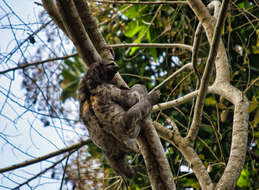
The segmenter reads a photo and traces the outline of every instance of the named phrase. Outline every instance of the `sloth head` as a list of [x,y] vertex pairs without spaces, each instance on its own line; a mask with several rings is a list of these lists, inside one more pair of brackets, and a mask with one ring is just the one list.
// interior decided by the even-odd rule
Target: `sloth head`
[[[114,77],[117,72],[118,72],[119,68],[113,61],[105,60],[100,61],[102,62],[95,64],[93,70],[94,70],[98,73],[97,76],[99,81],[102,82],[110,82]],[[97,70],[99,71],[96,71]]]
[[92,64],[89,68],[87,72],[81,81],[79,87],[78,93],[78,97],[80,101],[85,101],[85,100],[90,98],[91,93],[90,93],[92,89],[94,89],[99,85],[103,83],[107,83],[111,82],[117,72],[118,72],[119,68],[112,60],[111,60],[104,59],[99,62],[96,62]]
[[113,61],[104,59],[99,62],[93,63],[89,68],[86,74],[87,81],[88,83],[87,85],[89,89],[93,89],[94,88],[98,85],[103,83],[110,82],[114,77],[117,72],[118,72],[119,68]]

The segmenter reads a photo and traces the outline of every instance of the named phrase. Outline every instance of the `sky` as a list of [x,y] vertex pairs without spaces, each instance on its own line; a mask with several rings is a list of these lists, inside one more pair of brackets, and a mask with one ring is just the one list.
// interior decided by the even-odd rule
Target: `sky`
[[[66,127],[67,126],[62,126],[54,120],[53,123],[56,127],[43,127],[43,124],[36,117],[38,116],[22,107],[25,105],[24,98],[24,90],[20,88],[22,79],[17,70],[0,76],[0,168],[2,168],[34,158],[55,151],[68,145],[67,142],[72,136],[72,132],[66,131],[64,135],[57,127]],[[27,38],[29,34],[37,29],[41,25],[38,22],[38,15],[42,8],[34,3],[35,1],[29,0],[1,0],[0,5],[0,71],[2,71],[15,66],[17,62],[21,61],[22,55],[20,51],[17,51],[7,62],[3,55],[7,55],[13,48],[17,46],[17,42],[20,42]],[[3,174],[0,174],[0,189],[7,189],[16,187],[20,183],[31,177],[45,168],[51,165],[51,162],[56,161],[57,157],[49,160],[49,162],[42,162],[26,168],[19,169],[14,172],[7,172]],[[51,172],[45,174],[43,178],[37,179],[32,182],[32,186],[40,184],[44,184],[32,189],[59,189],[60,185],[60,180],[53,180],[50,178]],[[33,55],[36,51],[33,46],[29,46],[30,49],[25,50]],[[11,29],[9,22],[11,22],[15,32],[16,41],[14,39],[14,34]],[[25,27],[22,22],[27,23],[32,23],[29,27]],[[25,185],[20,189],[31,189]],[[26,44],[21,48],[27,48]],[[44,36],[40,37],[44,40]],[[42,1],[36,1],[40,3]]]

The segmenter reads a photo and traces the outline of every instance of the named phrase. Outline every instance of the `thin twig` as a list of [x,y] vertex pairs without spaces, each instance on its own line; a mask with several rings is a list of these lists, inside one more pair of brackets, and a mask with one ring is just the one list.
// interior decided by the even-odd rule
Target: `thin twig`
[[213,65],[215,61],[220,40],[220,38],[226,14],[229,1],[230,0],[224,0],[222,4],[220,13],[218,18],[217,21],[213,36],[212,43],[204,72],[202,77],[201,84],[199,91],[199,94],[196,101],[194,112],[194,117],[189,131],[187,137],[191,144],[193,144],[195,140],[198,133],[200,123],[205,99],[210,79],[212,72]]
[[[182,44],[169,44],[151,43],[141,43],[137,44],[131,43],[133,44],[120,44],[106,45],[106,47],[113,48],[130,47],[150,47],[165,48],[169,48],[176,47],[185,49],[189,51],[192,51],[192,47],[188,45]],[[15,70],[27,68],[27,67],[39,65],[48,62],[54,61],[67,59],[78,55],[78,53],[73,53],[73,54],[60,57],[51,58],[44,60],[32,63],[28,63],[11,68],[1,71],[0,70],[0,74],[4,74],[11,71],[15,71]]]
[[111,47],[113,48],[130,47],[148,47],[165,48],[180,48],[185,49],[189,51],[192,51],[192,46],[184,44],[174,43],[170,44],[158,43],[132,43],[128,44],[125,43],[121,44],[117,44],[107,45],[107,48]]
[[[197,89],[196,91],[194,91],[179,98],[174,100],[162,103],[160,103],[156,105],[153,106],[152,112],[156,112],[161,110],[165,110],[171,108],[175,106],[178,106],[189,101],[193,98],[197,96],[199,92]],[[208,93],[212,92],[211,91],[210,87],[208,90]]]
[[0,173],[2,173],[13,170],[23,167],[40,162],[64,153],[69,152],[75,149],[79,149],[83,146],[88,144],[92,141],[89,139],[80,142],[76,144],[74,144],[70,146],[59,150],[48,154],[34,159],[30,160],[17,164],[15,164],[11,166],[4,168],[0,169]]
[[177,75],[181,72],[186,69],[189,69],[192,65],[192,63],[189,63],[185,65],[172,74],[164,80],[162,80],[164,81],[152,89],[149,93],[155,92],[154,91],[159,89],[160,88],[169,81],[171,80]]
[[67,156],[67,157],[64,169],[63,168],[63,173],[60,187],[60,190],[62,190],[65,177],[65,175],[68,163],[69,159],[69,158],[71,154],[70,154],[68,155]]
[[115,4],[138,4],[142,5],[144,4],[148,5],[159,4],[187,4],[187,2],[185,1],[118,1],[104,0],[106,1],[102,0],[91,0],[91,1],[100,3]]
[[199,23],[196,30],[194,38],[193,46],[192,59],[192,64],[194,71],[194,72],[196,75],[198,79],[198,83],[197,88],[199,88],[201,77],[199,72],[197,68],[197,59],[200,42],[202,29],[202,25],[203,24]]
[[100,26],[107,24],[107,23],[112,21],[113,20],[117,17],[119,16],[133,6],[134,5],[129,5],[123,9],[118,11],[117,13],[112,16],[113,17],[109,19],[102,22],[97,25]]
[[66,158],[70,155],[67,155],[63,157],[63,158],[56,162],[54,164],[42,171],[37,174],[23,183],[20,184],[16,187],[12,189],[15,190],[19,190],[20,186],[21,188],[22,186],[27,184],[33,180],[47,172],[49,170],[53,168],[60,163]]
[[44,60],[32,63],[28,63],[20,65],[16,67],[10,68],[3,71],[0,71],[0,74],[4,74],[8,72],[13,71],[20,69],[24,69],[28,67],[35,66],[43,64],[47,62],[51,62],[54,61],[67,59],[71,57],[73,57],[77,55],[78,55],[78,53],[75,53],[61,57],[57,57],[51,58]]
[[255,83],[259,81],[259,77],[257,77],[257,78],[253,80],[250,84],[244,91],[244,93],[248,93],[247,92],[253,85],[255,85]]
[[175,121],[174,123],[170,118],[170,117],[163,113],[160,114],[165,118],[167,123],[171,125],[174,131],[175,132],[179,133],[177,134],[180,135],[179,129],[178,128],[176,124],[175,125]]
[[[195,90],[199,89],[201,81],[201,76],[198,70],[197,65],[198,65],[197,60],[198,54],[200,43],[201,38],[202,26],[201,22],[200,21],[197,27],[195,32],[193,44],[193,48],[192,57],[191,56],[192,61],[191,61],[194,72],[197,78],[197,81]],[[189,118],[192,118],[192,116],[194,109],[196,99],[194,97],[193,101],[191,109],[190,108]],[[191,123],[191,119],[189,119],[188,124],[188,128],[189,128]]]
[[10,58],[11,60],[11,56],[14,55],[14,54],[17,50],[21,48],[21,46],[31,38],[36,35],[42,30],[48,26],[52,21],[51,20],[46,23],[42,24],[43,25],[31,34],[25,39],[21,42],[16,44],[18,45],[13,49],[12,50],[7,57],[5,61],[4,59],[3,62],[7,62]]

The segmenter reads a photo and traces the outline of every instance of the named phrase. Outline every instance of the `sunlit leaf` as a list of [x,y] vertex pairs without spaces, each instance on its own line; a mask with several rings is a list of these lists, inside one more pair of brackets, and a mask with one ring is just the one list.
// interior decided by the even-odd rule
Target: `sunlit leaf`
[[250,113],[255,110],[255,109],[259,107],[259,102],[257,102],[257,100],[255,96],[253,96],[252,99],[252,101],[250,101],[250,105],[248,111]]
[[253,123],[256,127],[257,124],[259,124],[259,110],[258,108],[254,117]]
[[125,12],[124,11],[124,15],[130,19],[136,18],[138,14],[138,10],[137,7],[139,6],[135,5],[131,7]]
[[208,106],[212,106],[216,105],[216,101],[214,97],[209,97],[205,99],[205,104]]
[[250,184],[249,171],[247,169],[243,169],[241,173],[240,177],[237,183],[237,186],[243,188],[252,186]]
[[124,34],[125,36],[131,38],[137,34],[138,32],[142,30],[144,26],[142,25],[138,26],[137,22],[135,21],[130,22],[126,27],[126,30]]

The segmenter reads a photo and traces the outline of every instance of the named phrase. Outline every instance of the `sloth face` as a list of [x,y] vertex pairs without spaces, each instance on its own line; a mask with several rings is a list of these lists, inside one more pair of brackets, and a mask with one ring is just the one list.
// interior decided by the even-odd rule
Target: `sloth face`
[[105,81],[108,82],[112,80],[117,72],[118,72],[119,68],[114,62],[107,64],[103,64],[100,69],[101,71],[102,69],[101,73],[102,73],[100,77]]
[[98,62],[93,64],[88,71],[88,76],[90,79],[91,77],[93,81],[100,83],[106,82],[110,82],[114,77],[117,72],[118,72],[119,68],[115,63],[108,60],[102,60],[102,61],[98,63]]

